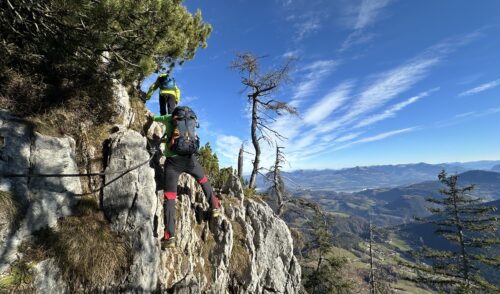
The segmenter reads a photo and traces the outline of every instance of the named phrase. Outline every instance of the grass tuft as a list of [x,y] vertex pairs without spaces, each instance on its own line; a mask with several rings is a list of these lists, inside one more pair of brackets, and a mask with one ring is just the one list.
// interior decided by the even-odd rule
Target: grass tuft
[[30,293],[34,292],[33,285],[32,283],[34,278],[33,273],[33,269],[37,263],[47,258],[46,254],[40,246],[33,246],[32,242],[25,241],[19,246],[19,251],[22,252],[21,258],[14,262],[5,276],[0,277],[0,293]]
[[38,240],[41,246],[45,248],[50,256],[55,258],[61,269],[65,280],[70,281],[72,285],[75,289],[80,286],[89,289],[93,289],[100,285],[111,285],[116,283],[118,279],[124,272],[128,268],[130,260],[129,255],[130,250],[126,242],[110,229],[109,225],[102,212],[90,212],[91,208],[88,205],[80,216],[73,216],[64,218],[60,221],[58,230],[54,230],[49,228],[42,230],[37,233]]
[[243,279],[245,276],[249,274],[250,268],[250,256],[247,249],[245,244],[246,240],[246,236],[243,228],[240,223],[236,221],[231,221],[234,237],[233,247],[230,258],[229,265],[229,269],[230,273],[234,274],[239,280]]
[[18,215],[19,208],[17,203],[16,202],[13,198],[11,193],[4,191],[0,191],[0,230],[2,230],[4,225],[8,225],[14,222],[16,219]]

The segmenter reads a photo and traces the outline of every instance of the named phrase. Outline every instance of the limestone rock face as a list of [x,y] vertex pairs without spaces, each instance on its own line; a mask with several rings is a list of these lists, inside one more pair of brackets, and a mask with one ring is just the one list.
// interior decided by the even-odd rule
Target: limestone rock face
[[113,88],[114,98],[116,102],[116,106],[117,114],[116,119],[118,120],[114,123],[127,127],[132,124],[134,118],[134,114],[131,108],[130,99],[126,88],[118,81],[114,79],[113,84]]
[[[214,220],[203,220],[203,212],[209,208],[200,188],[191,176],[185,175],[179,180],[178,219],[176,236],[177,243],[175,248],[162,253],[162,268],[161,283],[168,289],[184,291],[186,283],[194,285],[203,291],[211,291],[215,293],[297,293],[300,285],[300,267],[293,254],[292,239],[286,223],[274,215],[273,211],[265,204],[244,197],[241,190],[235,190],[238,196],[221,196],[220,203],[224,212],[221,218]],[[233,181],[239,180],[234,176]]]
[[[215,220],[209,218],[208,205],[200,186],[191,176],[184,174],[179,178],[177,204],[176,247],[162,251],[160,247],[160,241],[163,231],[162,190],[155,191],[156,184],[153,169],[145,165],[114,182],[103,190],[103,207],[114,230],[127,235],[133,248],[133,261],[128,274],[124,279],[121,289],[139,292],[158,291],[172,293],[297,293],[300,285],[300,266],[293,255],[292,240],[289,230],[284,221],[276,217],[271,209],[265,203],[245,198],[237,177],[231,177],[229,185],[233,196],[220,196],[220,202],[223,213],[221,217]],[[135,132],[122,130],[111,136],[109,162],[106,172],[119,170],[136,165],[148,159],[145,139]]]
[[[0,190],[9,192],[18,204],[22,207],[23,215],[19,216],[21,220],[18,230],[10,232],[6,238],[0,242],[0,273],[4,271],[9,263],[14,259],[19,244],[27,235],[43,227],[49,226],[53,227],[57,225],[58,218],[72,214],[71,209],[76,200],[74,196],[82,193],[79,177],[34,177],[30,178],[22,177],[13,178],[5,177],[0,177]],[[0,174],[56,174],[79,173],[75,158],[75,141],[70,137],[57,138],[33,133],[29,123],[11,116],[5,112],[0,111],[0,134],[3,143],[0,152]]]
[[[237,176],[230,176],[219,198],[222,214],[218,219],[210,219],[209,206],[199,184],[190,175],[182,174],[178,182],[176,248],[161,250],[160,241],[163,234],[163,194],[161,182],[161,167],[156,159],[152,160],[147,150],[147,138],[127,127],[134,116],[126,116],[131,113],[125,88],[118,85],[115,90],[123,123],[117,122],[119,129],[109,137],[105,151],[107,164],[105,170],[104,188],[99,196],[99,204],[114,231],[125,237],[131,250],[130,266],[116,284],[98,286],[103,291],[135,293],[299,293],[301,269],[293,253],[293,244],[290,232],[284,221],[276,217],[269,206],[257,198],[248,199],[244,196],[242,186]],[[58,219],[72,214],[72,208],[82,190],[79,177],[19,178],[0,177],[0,190],[9,192],[23,208],[20,223],[13,230],[3,225],[0,234],[0,275],[6,271],[14,260],[22,255],[17,249],[22,241],[33,232],[45,226],[57,226]],[[34,133],[29,123],[0,111],[0,174],[46,173],[55,174],[79,173],[75,158],[75,140],[69,137],[56,138]],[[69,288],[53,258],[35,264],[33,284],[38,293],[67,293]],[[162,126],[156,123],[148,135],[155,141],[162,135]]]
[[150,156],[146,150],[146,139],[136,132],[131,130],[122,130],[112,135],[110,140],[108,164],[105,173],[112,173],[106,176],[105,182],[109,183],[119,176],[124,170],[145,162],[147,163],[124,175],[104,188],[102,200],[103,209],[111,223],[112,229],[127,236],[133,252],[133,260],[124,285],[128,289],[135,289],[140,292],[150,292],[157,289],[159,257],[160,253],[158,240],[154,237],[154,217],[160,203],[157,199],[155,191],[156,186],[154,178],[154,171],[150,166],[148,160]]
[[233,175],[230,175],[228,180],[227,181],[224,185],[223,189],[223,193],[227,194],[230,196],[239,197],[243,197],[243,188],[241,183],[237,176]]
[[34,279],[33,290],[35,288],[37,293],[57,293],[64,294],[69,292],[67,285],[64,281],[61,273],[54,259],[48,259],[39,263],[35,266],[33,270],[35,274]]

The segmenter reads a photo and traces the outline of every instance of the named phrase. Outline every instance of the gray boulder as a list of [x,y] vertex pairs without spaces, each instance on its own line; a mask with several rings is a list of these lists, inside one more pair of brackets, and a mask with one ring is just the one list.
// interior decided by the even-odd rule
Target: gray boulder
[[[158,240],[154,236],[154,226],[155,212],[160,209],[160,203],[155,192],[154,170],[150,166],[148,161],[146,164],[128,173],[104,188],[102,200],[103,209],[111,223],[112,229],[127,236],[132,249],[133,259],[123,286],[126,289],[133,289],[138,292],[151,292],[157,289],[159,257],[160,253]],[[110,154],[105,172],[114,174],[107,175],[105,181],[107,183],[115,179],[124,170],[144,162],[150,157],[146,150],[146,139],[136,132],[131,130],[121,130],[111,136],[109,146]]]
[[[0,190],[9,192],[17,203],[23,208],[18,210],[24,214],[17,216],[21,220],[18,227],[6,234],[0,245],[0,273],[4,272],[16,257],[17,248],[24,238],[33,232],[47,226],[56,227],[58,218],[72,214],[71,208],[75,204],[77,195],[82,193],[79,177],[34,177],[30,178],[22,177],[13,178],[7,177],[0,177]],[[33,132],[29,122],[10,116],[6,111],[0,111],[0,135],[3,143],[0,152],[0,174],[72,174],[79,173],[75,158],[75,142],[72,138],[67,136],[60,138],[52,137]]]

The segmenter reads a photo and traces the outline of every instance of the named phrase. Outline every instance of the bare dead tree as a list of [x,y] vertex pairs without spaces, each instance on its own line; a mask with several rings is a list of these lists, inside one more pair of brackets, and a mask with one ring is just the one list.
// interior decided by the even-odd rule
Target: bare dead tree
[[249,188],[254,188],[256,184],[256,178],[259,171],[260,164],[261,148],[260,143],[262,139],[271,145],[273,136],[279,140],[287,139],[270,127],[271,123],[275,121],[277,116],[288,114],[292,114],[297,115],[297,109],[286,103],[276,100],[272,98],[279,88],[285,83],[289,81],[289,72],[294,59],[289,59],[281,66],[276,69],[271,69],[264,73],[260,73],[259,62],[259,58],[251,53],[238,53],[230,68],[239,72],[243,75],[241,81],[245,87],[243,91],[251,90],[247,96],[251,107],[251,137],[255,152],[252,171],[249,183]]
[[267,174],[267,178],[273,183],[269,189],[269,194],[276,198],[277,206],[277,211],[278,217],[282,215],[285,202],[286,192],[284,183],[281,174],[282,164],[286,162],[284,154],[282,150],[285,147],[281,147],[276,144],[276,155],[275,162],[269,173]]
[[238,170],[237,172],[238,178],[242,179],[243,173],[243,161],[244,149],[244,145],[242,144],[239,151],[238,162]]
[[370,294],[375,294],[375,280],[373,256],[373,225],[371,220],[370,218],[369,227],[369,248],[370,268],[370,277],[369,281],[370,285]]

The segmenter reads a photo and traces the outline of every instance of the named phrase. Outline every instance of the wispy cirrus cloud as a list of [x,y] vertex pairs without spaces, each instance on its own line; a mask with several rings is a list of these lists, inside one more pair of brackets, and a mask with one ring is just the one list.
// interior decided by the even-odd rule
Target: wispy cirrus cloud
[[[331,72],[335,70],[339,62],[335,60],[318,60],[302,67],[296,74],[300,79],[289,102],[298,108],[303,119],[289,115],[277,117],[270,127],[289,139],[278,144],[285,147],[287,158],[294,168],[293,164],[301,164],[310,159],[315,160],[333,152],[366,143],[384,140],[396,136],[435,126],[403,126],[391,131],[379,133],[374,131],[369,127],[381,121],[396,116],[398,112],[439,90],[435,88],[405,99],[401,99],[404,94],[430,75],[432,71],[455,50],[477,38],[477,34],[473,33],[454,39],[447,39],[430,47],[414,57],[402,62],[398,65],[381,72],[369,75],[364,78],[359,78],[355,81],[349,80],[338,83],[328,92],[323,96],[315,97]],[[262,166],[269,167],[274,159],[274,147],[262,144],[263,155],[261,159]],[[305,103],[305,98],[315,99],[313,103]],[[476,113],[467,115],[467,118],[477,117]],[[232,156],[236,157],[236,147]],[[251,145],[247,146],[252,150]]]
[[393,0],[362,0],[357,17],[354,27],[355,30],[360,30],[374,23],[384,7],[386,7]]
[[414,131],[418,129],[418,127],[408,127],[410,128],[405,128],[386,132],[378,134],[373,136],[367,137],[354,141],[348,143],[334,148],[333,149],[332,151],[337,151],[343,149],[345,149],[354,145],[371,142],[378,141],[397,135]]
[[458,95],[460,96],[468,96],[480,93],[494,88],[500,86],[500,79],[499,79],[485,83],[473,88],[463,92]]
[[295,50],[290,50],[286,52],[281,56],[284,58],[296,58],[300,55],[301,51],[302,50],[297,49]]
[[217,154],[221,157],[225,164],[236,166],[239,150],[243,142],[240,138],[230,135],[218,135],[216,140],[215,149],[217,150]]
[[341,143],[352,140],[358,137],[363,133],[361,132],[358,132],[354,133],[350,133],[342,136],[334,140],[336,141],[334,142]]
[[417,58],[380,75],[372,84],[359,94],[359,98],[353,104],[349,110],[340,118],[323,125],[319,127],[321,132],[328,132],[333,130],[342,125],[351,124],[363,116],[372,111],[377,109],[410,88],[425,77],[426,77],[430,69],[440,61],[441,57],[436,55],[423,58]]
[[312,94],[318,87],[321,82],[331,73],[332,73],[339,64],[339,62],[335,60],[319,60],[307,65],[303,66],[298,73],[300,77],[300,83],[294,90],[291,104],[298,107],[302,99]]
[[341,106],[349,98],[349,94],[353,86],[353,81],[348,81],[343,83],[334,89],[325,96],[320,100],[308,109],[304,116],[304,123],[309,124],[315,125],[327,118],[330,114]]
[[349,34],[345,41],[342,44],[338,52],[343,52],[355,45],[366,43],[373,39],[374,35],[372,34],[367,34],[366,30],[370,25],[374,24],[379,17],[385,7],[389,5],[393,0],[362,0],[360,4],[355,11],[356,13],[351,17],[352,19],[350,22],[352,25],[353,32]]
[[290,6],[293,2],[292,0],[278,0],[276,1],[284,7]]
[[433,92],[439,90],[439,88],[435,88],[428,91],[421,93],[406,100],[393,105],[382,112],[365,118],[355,125],[354,128],[358,128],[367,126],[375,123],[395,116],[397,112],[410,105],[416,102],[422,98],[428,96]]
[[301,41],[309,35],[317,31],[321,28],[321,23],[319,18],[315,16],[308,17],[305,21],[297,23],[296,26],[297,30],[295,39],[296,43]]
[[343,52],[354,46],[359,45],[361,45],[369,42],[374,39],[375,35],[366,33],[360,30],[358,31],[354,31],[353,33],[349,34],[345,41],[342,44],[339,50],[337,51],[342,52]]
[[492,107],[494,108],[489,108],[481,110],[467,112],[458,114],[451,118],[450,118],[435,122],[427,126],[427,128],[440,128],[452,126],[461,123],[465,122],[471,119],[485,117],[485,116],[494,115],[500,113],[500,107]]
[[425,78],[429,75],[431,70],[451,53],[461,47],[470,43],[481,35],[480,31],[476,31],[457,38],[450,38],[434,45],[425,50],[420,54],[406,62],[392,69],[377,75],[373,82],[367,87],[359,93],[358,98],[341,118],[330,122],[321,126],[321,132],[329,132],[341,126],[352,124],[361,119],[372,111],[376,110],[406,91]]

